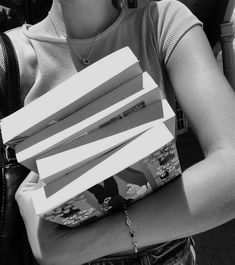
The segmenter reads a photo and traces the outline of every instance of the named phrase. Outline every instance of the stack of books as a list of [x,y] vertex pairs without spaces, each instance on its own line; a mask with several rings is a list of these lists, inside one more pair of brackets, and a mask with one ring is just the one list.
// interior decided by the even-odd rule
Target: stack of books
[[175,131],[175,114],[166,100],[161,98],[160,89],[147,72],[143,72],[136,57],[128,46],[108,55],[81,71],[21,109],[1,120],[1,130],[3,142],[14,148],[18,162],[40,175],[40,188],[34,191],[32,199],[36,214],[47,220],[71,227],[87,223],[119,209],[142,198],[161,187],[181,174],[181,170],[174,139]]

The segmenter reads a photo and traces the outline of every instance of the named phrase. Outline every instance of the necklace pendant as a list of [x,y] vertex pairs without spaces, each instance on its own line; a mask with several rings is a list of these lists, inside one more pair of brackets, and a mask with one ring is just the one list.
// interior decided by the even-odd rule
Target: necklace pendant
[[89,65],[90,64],[90,60],[87,58],[83,58],[85,59],[82,59],[83,64],[85,65]]

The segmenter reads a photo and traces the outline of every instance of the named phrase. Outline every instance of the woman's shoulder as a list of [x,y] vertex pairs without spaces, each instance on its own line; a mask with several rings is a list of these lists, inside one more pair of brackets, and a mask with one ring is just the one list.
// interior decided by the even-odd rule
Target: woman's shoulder
[[28,28],[32,26],[24,23],[23,25],[16,28],[11,29],[5,32],[9,37],[13,43],[16,48],[19,47],[23,48],[24,50],[25,48],[29,49],[29,47],[32,47],[32,44],[31,40],[27,34]]
[[187,30],[188,28],[195,24],[199,24],[202,25],[201,21],[196,17],[186,5],[179,1],[175,0],[163,0],[161,1],[152,1],[144,6],[140,6],[140,13],[144,14],[144,16],[151,20],[152,25],[155,30],[160,34],[168,34],[168,32],[175,31],[182,28]]
[[[35,80],[35,74],[37,62],[37,57],[31,39],[27,37],[25,33],[23,32],[25,31],[27,26],[25,24],[19,27],[15,28],[14,28],[5,32],[8,36],[12,42],[16,55],[19,67],[20,77],[20,84],[22,92],[22,98],[24,98],[28,90],[32,85]],[[3,79],[3,70],[1,74],[1,75]]]
[[175,19],[180,20],[178,19],[182,20],[186,17],[195,17],[193,14],[186,5],[179,1],[175,0],[165,0],[163,1],[154,1],[149,4],[148,7],[150,11],[153,18],[160,20],[169,20],[174,21]]
[[17,57],[26,57],[30,54],[32,57],[33,47],[31,41],[25,34],[24,32],[26,28],[26,24],[23,25],[19,27],[15,28],[14,28],[5,32],[9,37],[11,40],[16,51]]
[[161,54],[162,61],[166,64],[174,48],[179,41],[186,32],[192,28],[197,25],[203,25],[194,14],[190,11],[186,5],[176,0],[164,0],[162,1],[154,1],[148,5],[148,7],[153,27],[155,31],[159,53]]
[[21,36],[22,32],[22,27],[24,26],[20,26],[15,28],[10,29],[5,32],[11,39],[14,38],[19,38]]

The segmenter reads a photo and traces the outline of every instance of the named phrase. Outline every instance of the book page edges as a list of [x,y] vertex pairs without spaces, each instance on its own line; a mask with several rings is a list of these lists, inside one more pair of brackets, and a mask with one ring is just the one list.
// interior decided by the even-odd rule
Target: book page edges
[[[174,137],[163,123],[158,123],[152,128],[142,134],[134,140],[129,143],[117,152],[112,155],[96,166],[87,171],[86,173],[80,176],[74,181],[66,186],[58,192],[48,198],[45,197],[44,189],[42,188],[35,191],[32,198],[36,213],[40,216],[59,206],[79,194],[107,178],[119,172],[151,154],[169,142],[174,139]],[[142,152],[135,152],[137,147]],[[76,169],[72,174],[77,174]],[[94,176],[96,176],[96,180],[94,181]]]
[[36,163],[40,177],[45,183],[49,183],[55,178],[62,176],[64,174],[70,172],[72,168],[80,166],[83,161],[88,161],[97,156],[129,140],[153,126],[153,122],[149,122],[149,123],[142,125],[136,127],[116,134],[81,146],[77,148],[72,148],[68,150],[55,154],[51,156],[40,159],[37,159]]
[[[67,117],[67,122],[64,120],[60,120],[60,128],[58,127],[59,123],[54,125],[59,128],[50,137],[46,137],[41,141],[36,140],[38,135],[33,136],[29,139],[24,140],[29,147],[27,148],[23,148],[24,144],[23,142],[17,145],[15,149],[18,161],[28,167],[27,163],[27,159],[37,156],[49,150],[49,149],[57,147],[60,144],[70,141],[86,131],[88,132],[96,128],[110,119],[121,113],[129,108],[135,104],[139,103],[140,101],[144,101],[146,105],[150,104],[157,100],[158,96],[154,88],[157,87],[146,88],[115,104],[79,123],[69,126],[69,124],[73,121],[78,119],[74,118],[80,113],[77,112]],[[46,131],[53,128],[46,128],[42,133],[46,136]],[[35,143],[31,145],[27,144],[30,140],[31,143],[33,139],[35,139]],[[35,166],[29,169],[35,170]]]

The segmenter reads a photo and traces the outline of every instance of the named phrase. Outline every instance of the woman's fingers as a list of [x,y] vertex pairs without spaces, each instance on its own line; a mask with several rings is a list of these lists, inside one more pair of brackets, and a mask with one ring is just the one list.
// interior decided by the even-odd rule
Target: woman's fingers
[[21,184],[18,189],[15,195],[16,200],[19,202],[20,200],[24,200],[29,197],[31,197],[31,192],[38,188],[39,187],[39,183],[38,182],[39,178],[38,174],[34,173],[35,172],[30,172],[28,175]]
[[28,183],[34,183],[34,184],[38,183],[39,177],[39,175],[34,172],[31,171],[27,176],[23,182],[22,183],[22,184],[25,183],[23,184]]

